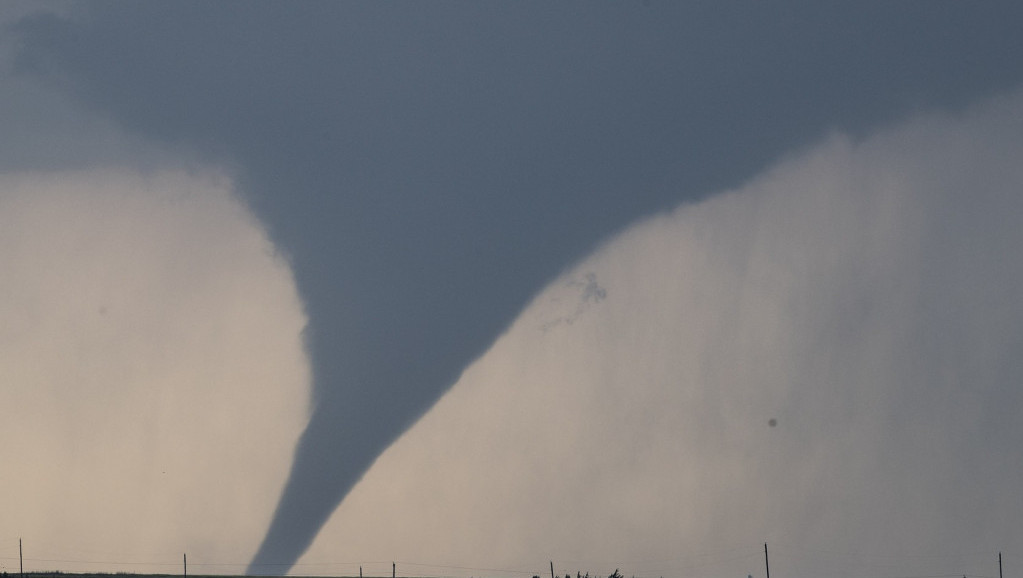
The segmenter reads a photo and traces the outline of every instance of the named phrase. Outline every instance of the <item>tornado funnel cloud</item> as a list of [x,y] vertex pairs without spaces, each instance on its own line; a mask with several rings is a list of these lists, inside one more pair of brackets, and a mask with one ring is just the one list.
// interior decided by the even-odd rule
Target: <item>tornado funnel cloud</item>
[[334,434],[341,442],[327,447],[315,441],[328,435],[318,429],[330,426],[330,420],[317,413],[312,418],[298,445],[290,476],[286,483],[286,490],[277,508],[269,530],[247,570],[249,575],[278,575],[288,571],[293,560],[297,560],[313,540],[336,506],[370,466],[380,450],[372,446],[344,441],[361,439],[357,428]]
[[[431,306],[408,310],[395,323],[373,318],[363,320],[363,330],[355,341],[366,349],[352,348],[361,355],[334,351],[336,340],[322,337],[324,319],[311,320],[307,335],[320,395],[308,425],[297,446],[294,463],[269,530],[248,570],[249,574],[281,574],[301,556],[338,505],[386,447],[431,406],[435,399],[455,382],[466,363],[485,352],[480,345],[501,331],[504,320],[513,318],[521,303],[510,298],[502,315],[472,315],[472,308],[455,307],[451,302],[434,299]],[[405,333],[424,335],[422,340],[393,340],[388,337]],[[451,322],[461,329],[459,334],[444,333]],[[527,284],[521,284],[522,301],[528,297]],[[431,334],[448,336],[442,341],[428,338]],[[395,299],[392,308],[399,309],[401,301]],[[386,291],[380,291],[377,298],[387,298]],[[407,384],[416,383],[416,388],[410,391]]]
[[[268,531],[247,570],[250,575],[283,575],[305,551],[340,502],[372,464],[376,457],[391,440],[385,435],[377,433],[377,444],[368,444],[366,431],[359,428],[356,420],[346,425],[342,417],[333,412],[329,415],[317,410],[313,415],[297,446],[291,471]],[[323,438],[334,440],[330,445],[322,442]]]

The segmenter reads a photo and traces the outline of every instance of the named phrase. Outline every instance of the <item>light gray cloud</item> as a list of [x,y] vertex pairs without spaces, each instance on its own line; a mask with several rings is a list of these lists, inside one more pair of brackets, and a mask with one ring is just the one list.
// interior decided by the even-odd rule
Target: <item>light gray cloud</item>
[[[1023,555],[1018,489],[1023,481],[1023,391],[1019,390],[1023,328],[1023,194],[1023,94],[1017,92],[954,115],[922,115],[859,140],[838,134],[780,163],[740,188],[631,226],[548,287],[428,415],[387,450],[342,504],[295,571],[346,574],[359,562],[399,559],[399,572],[448,575],[545,574],[552,559],[558,572],[663,576],[763,576],[762,543],[773,544],[772,571],[793,578],[994,575],[999,549],[1017,563]],[[594,271],[610,296],[558,331],[538,332],[537,324],[579,298],[571,281]]]
[[282,487],[293,447],[308,417],[309,368],[300,336],[305,320],[289,268],[274,253],[265,232],[233,195],[229,181],[216,175],[167,172],[145,176],[108,169],[84,172],[22,173],[0,176],[0,422],[0,511],[0,563],[10,573],[18,568],[17,537],[24,538],[25,570],[164,572],[187,552],[196,569],[204,562],[233,562],[241,566],[218,566],[213,569],[237,573],[256,549]]

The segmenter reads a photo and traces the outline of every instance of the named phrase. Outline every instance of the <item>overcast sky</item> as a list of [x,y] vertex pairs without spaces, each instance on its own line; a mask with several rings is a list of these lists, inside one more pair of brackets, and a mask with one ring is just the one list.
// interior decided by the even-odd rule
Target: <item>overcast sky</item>
[[[57,203],[37,190],[82,191],[81,179],[112,179],[110,188],[152,200],[152,192],[186,187],[189,207],[229,197],[216,209],[241,223],[235,230],[189,220],[181,240],[168,239],[132,262],[164,263],[159,285],[170,296],[197,292],[197,278],[164,248],[205,238],[211,246],[255,235],[270,244],[252,270],[231,269],[241,279],[276,270],[291,285],[299,303],[268,295],[302,342],[309,373],[294,370],[287,384],[251,384],[236,394],[269,404],[278,393],[294,392],[292,379],[311,388],[283,404],[279,431],[288,444],[295,442],[293,409],[311,398],[307,424],[292,459],[268,455],[264,463],[266,488],[286,477],[280,502],[252,506],[266,533],[257,551],[239,542],[232,555],[254,555],[251,572],[283,572],[301,557],[338,505],[388,446],[443,396],[471,362],[484,355],[538,293],[603,243],[644,217],[706,202],[837,135],[858,143],[920,114],[951,114],[940,134],[964,133],[983,141],[982,130],[955,116],[1009,92],[1023,80],[1022,9],[1003,3],[678,5],[674,3],[109,3],[11,4],[0,13],[3,23],[0,164],[6,202]],[[765,308],[788,286],[848,292],[848,299],[821,299],[805,325],[784,307],[764,341],[809,339],[828,350],[763,351],[829,372],[873,357],[842,354],[884,339],[911,339],[898,331],[857,322],[877,294],[906,290],[900,282],[901,262],[870,268],[906,241],[930,247],[904,258],[925,260],[919,283],[927,286],[929,265],[957,251],[961,235],[1002,230],[984,225],[997,215],[1012,222],[1014,204],[982,203],[985,182],[1013,191],[1012,173],[942,192],[933,210],[895,212],[884,200],[925,206],[931,197],[884,195],[900,178],[871,182],[875,165],[847,152],[851,175],[821,175],[841,191],[817,198],[795,194],[783,216],[689,218],[679,227],[712,227],[740,242],[746,225],[767,231],[814,223],[872,229],[892,211],[892,226],[933,218],[941,235],[850,236],[852,263],[821,268],[814,282],[800,276],[828,259],[828,243],[807,232],[773,244],[771,258],[784,262],[764,299]],[[958,324],[987,323],[970,315],[946,328],[941,311],[957,307],[965,288],[929,301],[923,288],[898,297],[921,309],[919,327],[954,331]],[[931,156],[902,155],[932,141],[894,138],[877,148],[907,163],[914,192],[950,179],[926,175]],[[544,322],[552,332],[575,325],[575,319],[616,294],[581,271],[574,285],[586,296],[577,308]],[[744,351],[742,333],[698,333],[709,341],[669,335],[677,348],[698,349],[704,358]],[[914,361],[891,372],[922,370],[944,346],[921,344],[906,351]],[[800,394],[856,415],[859,401],[811,388]],[[995,169],[951,164],[958,154],[987,154],[986,149],[947,145],[945,163],[972,174]],[[908,402],[900,395],[870,394],[868,407],[895,412]],[[735,328],[765,313],[756,300],[736,314]],[[990,253],[975,266],[986,272],[1014,256]],[[0,246],[6,260],[37,263],[31,254]],[[239,297],[221,283],[215,298],[233,304]],[[239,443],[199,434],[194,445]],[[595,346],[623,352],[620,339],[600,340]],[[121,275],[153,275],[152,269],[120,268]],[[8,289],[9,295],[36,294],[28,284]],[[518,447],[519,452],[544,454],[546,444]],[[47,228],[25,229],[25,247]],[[764,289],[737,274],[743,292]],[[992,130],[1019,117],[979,124]],[[963,222],[945,219],[944,210],[966,215]],[[82,216],[104,232],[102,216]]]

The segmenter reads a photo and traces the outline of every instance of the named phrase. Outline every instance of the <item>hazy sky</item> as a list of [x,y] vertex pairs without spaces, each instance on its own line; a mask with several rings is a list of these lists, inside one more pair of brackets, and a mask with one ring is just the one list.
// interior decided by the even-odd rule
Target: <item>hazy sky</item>
[[[983,104],[1023,81],[1023,38],[1017,33],[1023,10],[1007,3],[109,3],[10,4],[1,11],[0,166],[6,220],[22,224],[0,256],[28,272],[5,278],[7,294],[22,300],[80,282],[36,279],[27,273],[68,268],[66,251],[34,253],[66,221],[108,237],[93,252],[80,251],[73,262],[115,263],[117,247],[139,247],[115,269],[73,268],[83,283],[159,285],[152,308],[201,292],[205,277],[190,267],[213,268],[236,281],[215,283],[207,309],[219,311],[252,292],[288,321],[235,335],[242,348],[304,347],[309,368],[232,377],[215,352],[200,356],[217,380],[218,402],[203,405],[211,418],[254,405],[259,431],[243,443],[217,434],[188,436],[189,451],[215,456],[211,446],[249,456],[238,460],[249,473],[260,460],[246,453],[267,446],[259,488],[280,487],[281,502],[253,504],[244,533],[266,534],[258,550],[245,537],[224,538],[226,557],[255,555],[250,572],[288,570],[381,453],[448,391],[548,283],[641,218],[675,210],[681,235],[698,235],[676,249],[636,246],[629,263],[656,263],[676,252],[693,258],[666,262],[686,280],[656,299],[672,312],[635,314],[676,321],[687,329],[651,331],[642,338],[667,343],[634,355],[628,323],[611,318],[593,339],[599,360],[643,357],[635,371],[671,361],[671,372],[630,376],[624,361],[564,387],[598,396],[600,407],[566,405],[585,422],[608,420],[603,403],[656,390],[668,396],[620,425],[628,446],[593,460],[590,467],[622,469],[703,438],[703,421],[690,430],[647,426],[696,407],[722,421],[765,366],[781,382],[830,377],[834,386],[790,383],[785,391],[825,416],[800,434],[820,441],[806,452],[787,448],[785,478],[765,487],[832,486],[838,478],[851,489],[847,501],[805,490],[838,513],[816,511],[833,541],[856,539],[852,550],[883,545],[864,523],[835,520],[867,515],[860,502],[876,496],[845,460],[824,478],[806,472],[833,452],[904,463],[898,426],[934,442],[954,465],[970,457],[999,432],[956,445],[952,428],[930,437],[913,427],[952,405],[914,403],[923,389],[886,390],[891,381],[952,383],[982,366],[990,369],[968,423],[1014,415],[1012,348],[1015,305],[983,279],[1012,272],[1017,174],[986,158],[988,137],[1018,152],[1018,107]],[[574,371],[534,356],[555,355],[561,345],[540,343],[618,300],[604,273],[577,272],[569,289],[581,295],[522,351],[496,348],[478,366],[504,368],[480,386],[524,395],[538,377],[509,370],[520,363],[544,371]],[[686,498],[710,505],[721,470],[742,485],[757,467],[734,447],[697,444],[695,460],[712,473],[687,487]],[[34,310],[9,299],[37,338],[12,329],[6,341],[31,350],[53,341],[45,330],[97,343],[79,322],[52,327],[43,301]],[[613,492],[574,501],[558,518],[594,524],[610,502],[651,509],[651,502]],[[143,233],[184,210],[178,238],[158,238],[151,252],[126,232],[117,238],[103,219],[122,217]],[[160,357],[179,355],[161,340],[177,337],[200,348],[202,332],[145,330],[131,318],[117,332],[141,331]],[[506,565],[525,550],[526,524],[478,547]],[[687,479],[677,468],[656,467],[640,477],[664,500]],[[251,270],[229,255],[195,248],[266,239]],[[494,431],[515,431],[513,416],[483,398],[458,412],[462,416],[492,416]],[[902,503],[917,481],[931,479],[936,463],[923,458],[902,489],[887,489],[879,503]],[[568,450],[549,440],[510,445],[512,454],[555,461]],[[73,447],[46,460],[105,452],[106,440],[76,430]],[[311,397],[307,424],[290,463],[275,452],[295,442],[295,409]],[[110,190],[148,208],[143,216],[114,203],[103,213],[88,213]],[[923,492],[922,504],[942,503],[967,481],[954,478]],[[778,513],[810,535],[815,510],[793,506]],[[770,179],[789,182],[795,193],[748,193],[748,202],[717,191],[746,188],[773,191]],[[900,123],[915,115],[946,114],[933,132]],[[216,331],[238,331],[240,320],[200,314]],[[76,380],[55,387],[45,404],[67,404]],[[272,270],[301,304],[256,279]],[[910,533],[935,522],[906,516],[889,526]],[[252,357],[275,368],[297,355],[284,350]],[[419,516],[449,529],[446,508],[426,508]],[[614,282],[642,287],[640,270],[613,274]],[[500,512],[530,512],[525,503],[499,508],[499,493],[483,498]],[[866,429],[858,435],[822,434],[830,423]],[[551,558],[570,546],[539,531]],[[509,468],[510,458],[498,451],[478,468]],[[101,353],[134,364],[133,353],[112,346]],[[107,406],[112,415],[145,410],[127,402]],[[29,205],[43,227],[7,207]],[[866,380],[872,384],[854,396],[840,385]],[[361,560],[362,554],[333,543],[337,556]],[[140,380],[123,374],[110,396]],[[187,188],[183,201],[151,200]],[[103,298],[87,304],[92,311],[112,311]],[[433,467],[461,463],[463,453],[441,459]],[[735,540],[762,540],[762,534],[736,531]],[[80,358],[59,355],[76,376]],[[730,362],[752,352],[762,365]],[[157,394],[152,412],[175,406]],[[891,438],[892,455],[870,453]],[[763,436],[785,431],[786,415]],[[928,292],[947,278],[955,290]],[[19,469],[45,460],[20,456]],[[716,519],[711,507],[703,520],[733,520],[724,512]]]
[[183,551],[189,552],[194,561],[235,561],[250,556],[269,522],[297,439],[308,417],[309,370],[300,335],[305,319],[290,271],[256,221],[233,196],[227,180],[219,176],[168,172],[146,175],[100,169],[0,175],[0,313],[1,437],[0,484],[4,489],[0,535],[0,565],[8,572],[18,570],[18,537],[23,538],[27,570],[167,571],[166,562],[178,569]]

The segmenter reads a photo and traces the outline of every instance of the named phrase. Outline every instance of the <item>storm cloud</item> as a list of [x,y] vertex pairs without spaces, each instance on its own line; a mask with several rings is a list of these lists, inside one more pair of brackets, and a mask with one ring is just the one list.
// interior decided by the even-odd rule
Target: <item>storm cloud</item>
[[[613,234],[638,219],[740,184],[779,158],[837,129],[859,138],[879,124],[922,109],[960,110],[975,99],[1018,85],[1023,41],[1015,29],[1020,7],[1005,5],[792,5],[678,6],[653,2],[642,4],[340,4],[98,3],[18,17],[10,29],[10,71],[23,83],[117,125],[122,134],[227,173],[291,265],[309,320],[305,335],[313,369],[313,415],[297,447],[289,480],[251,572],[285,571],[306,549],[330,514],[383,450],[431,406],[512,322],[538,290]],[[46,165],[45,145],[25,157]],[[88,150],[53,160],[53,165],[79,160]],[[18,106],[38,111],[34,100]]]

